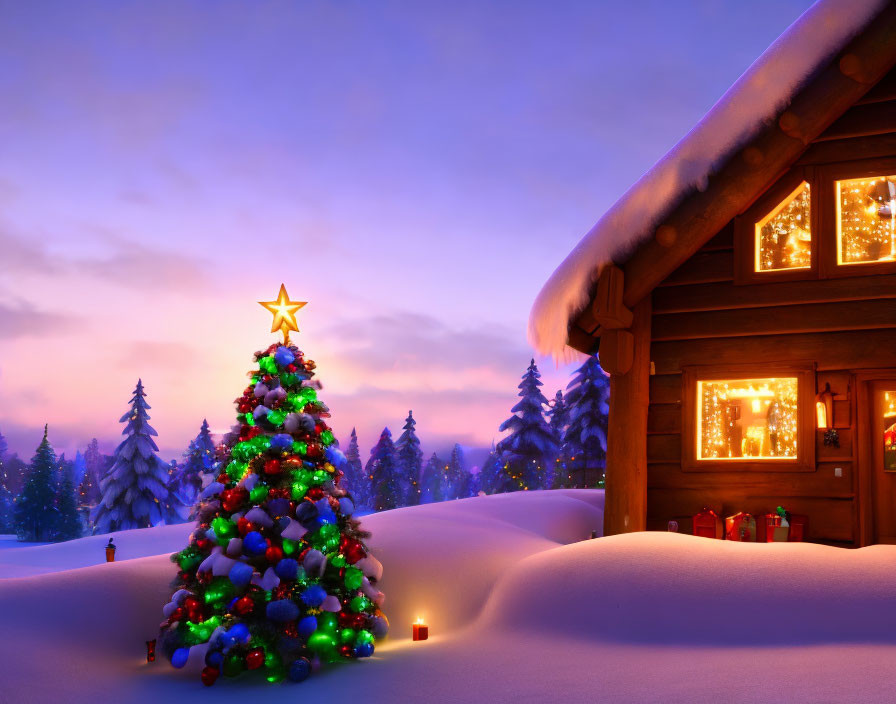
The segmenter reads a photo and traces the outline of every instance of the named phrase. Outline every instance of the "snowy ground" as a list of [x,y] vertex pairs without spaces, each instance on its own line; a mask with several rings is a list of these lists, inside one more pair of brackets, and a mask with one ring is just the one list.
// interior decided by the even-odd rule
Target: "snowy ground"
[[[848,550],[805,544],[738,544],[653,532],[583,541],[601,522],[603,492],[582,490],[512,494],[404,509],[366,517],[363,524],[375,534],[371,544],[387,570],[382,583],[393,634],[372,659],[331,667],[299,685],[271,685],[252,677],[220,682],[208,693],[197,679],[198,661],[178,672],[164,662],[145,663],[143,641],[155,633],[173,569],[165,554],[181,546],[191,528],[178,526],[116,534],[119,562],[103,564],[103,536],[65,544],[0,549],[0,601],[3,611],[0,645],[0,700],[12,702],[187,702],[213,696],[221,702],[245,702],[256,696],[339,702],[776,702],[892,702],[892,663],[896,655],[896,545]],[[431,625],[432,639],[418,644],[409,640],[410,624],[421,614]]]

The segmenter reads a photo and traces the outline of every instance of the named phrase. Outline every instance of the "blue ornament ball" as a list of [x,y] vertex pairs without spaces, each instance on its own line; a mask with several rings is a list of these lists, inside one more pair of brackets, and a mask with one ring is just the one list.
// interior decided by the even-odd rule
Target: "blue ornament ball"
[[354,652],[357,658],[362,658],[369,657],[373,655],[374,651],[374,644],[371,642],[366,642],[356,646]]
[[230,581],[236,586],[240,587],[248,585],[250,582],[254,573],[254,570],[252,566],[241,562],[236,562],[231,568],[228,574]]
[[266,607],[266,615],[268,620],[279,623],[284,623],[296,620],[300,613],[299,607],[290,599],[280,599],[269,602]]
[[228,635],[240,642],[246,643],[250,638],[250,632],[248,627],[243,623],[236,623],[227,631]]
[[210,651],[207,652],[205,659],[206,665],[220,669],[223,663],[224,658],[223,653],[219,650]]
[[293,441],[292,435],[281,433],[272,437],[270,441],[270,449],[277,451],[283,451],[291,448]]
[[310,661],[306,658],[298,658],[290,664],[288,672],[288,678],[294,682],[300,682],[306,679],[310,675],[311,669]]
[[291,558],[284,558],[279,561],[274,568],[275,574],[282,580],[294,580],[297,578],[298,570],[298,564],[296,560]]
[[309,615],[300,620],[297,627],[297,631],[302,638],[306,639],[317,630],[317,620],[315,616]]
[[314,584],[308,587],[301,595],[302,601],[309,607],[315,608],[321,605],[328,595],[322,586]]
[[173,652],[171,659],[171,664],[176,668],[181,668],[186,665],[189,655],[189,648],[178,648]]
[[263,554],[267,548],[267,540],[257,531],[249,531],[243,539],[243,550],[248,554],[257,556]]
[[275,353],[274,358],[279,367],[285,367],[291,364],[295,361],[295,355],[286,347],[280,346]]

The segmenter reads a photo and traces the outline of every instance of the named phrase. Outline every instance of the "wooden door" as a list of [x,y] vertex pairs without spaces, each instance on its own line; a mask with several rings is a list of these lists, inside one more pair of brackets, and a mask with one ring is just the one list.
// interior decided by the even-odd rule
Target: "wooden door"
[[869,446],[871,489],[873,510],[874,542],[879,543],[896,544],[896,379],[886,381],[874,381],[869,384],[868,400],[870,404],[868,431],[870,431]]

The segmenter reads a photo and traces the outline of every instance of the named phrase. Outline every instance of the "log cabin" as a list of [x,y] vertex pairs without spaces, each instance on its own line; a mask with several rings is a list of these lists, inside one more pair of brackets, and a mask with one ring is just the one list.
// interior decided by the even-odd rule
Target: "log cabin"
[[807,540],[845,547],[896,541],[896,2],[819,0],[760,57],[689,134],[614,205],[563,262],[539,294],[530,317],[530,339],[540,352],[568,359],[571,351],[598,355],[611,383],[604,534],[667,529],[672,521],[689,533],[692,516],[708,507],[723,517],[743,511],[759,516],[780,506],[808,517]]

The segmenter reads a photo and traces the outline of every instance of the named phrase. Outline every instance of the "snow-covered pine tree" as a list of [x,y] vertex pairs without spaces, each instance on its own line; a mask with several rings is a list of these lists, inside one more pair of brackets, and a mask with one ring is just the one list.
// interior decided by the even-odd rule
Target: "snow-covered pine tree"
[[422,460],[423,454],[420,448],[420,442],[415,431],[416,422],[410,409],[403,428],[404,431],[396,443],[396,448],[398,456],[399,470],[403,482],[407,488],[407,494],[404,500],[403,505],[416,505],[421,503],[421,495],[420,482],[422,467]]
[[442,491],[444,500],[450,500],[464,497],[467,481],[467,471],[465,466],[462,448],[459,444],[455,443],[448,463],[442,478]]
[[57,541],[64,541],[81,537],[83,530],[81,518],[78,512],[75,490],[74,475],[74,466],[72,462],[72,466],[60,466],[60,479],[56,487],[55,504],[57,515],[57,519],[52,540]]
[[382,511],[396,508],[401,506],[407,490],[399,475],[397,454],[391,436],[391,431],[386,427],[382,432],[379,440],[371,451],[371,456],[365,468],[367,475],[371,477],[372,507],[375,511]]
[[200,430],[195,439],[192,440],[183,456],[184,460],[175,478],[175,488],[185,505],[191,506],[196,503],[203,482],[202,475],[212,473],[215,462],[215,448],[207,420],[203,419]]
[[558,488],[565,485],[568,480],[565,447],[565,436],[569,421],[570,410],[566,399],[563,394],[562,390],[558,390],[555,396],[549,403],[549,408],[547,412],[550,427],[553,433],[558,448],[551,474],[550,481],[542,488]]
[[114,455],[114,463],[100,483],[102,499],[91,514],[95,534],[128,529],[150,527],[164,522],[172,516],[166,516],[166,506],[171,505],[182,507],[167,488],[168,466],[157,456],[158,448],[152,437],[158,434],[148,423],[150,406],[146,403],[142,380],[138,380],[134,393],[130,401],[131,407],[119,421],[127,424],[123,432],[126,436],[116,449]]
[[7,445],[5,439],[0,432],[0,534],[6,534],[14,532],[14,497],[12,493],[6,486],[7,479],[5,465],[5,457],[7,450]]
[[421,503],[425,504],[439,502],[444,500],[444,496],[442,490],[442,479],[444,472],[445,463],[434,452],[423,468],[420,485],[421,491]]
[[578,369],[567,388],[566,401],[569,408],[569,424],[565,435],[566,479],[564,486],[581,487],[593,487],[602,486],[606,464],[607,430],[610,391],[609,380],[601,368],[597,356],[592,356]]
[[341,486],[351,494],[356,506],[370,506],[370,499],[369,482],[365,473],[361,460],[356,429],[352,427],[349,445],[345,453],[346,461],[342,469],[344,475],[340,482]]
[[100,452],[97,439],[93,437],[84,454],[85,473],[78,487],[79,505],[84,509],[91,509],[99,503],[101,496],[99,485],[105,470],[105,456]]
[[552,431],[544,417],[544,409],[548,402],[540,390],[542,384],[537,367],[533,358],[519,385],[521,399],[511,410],[513,415],[500,426],[499,431],[510,430],[510,434],[498,443],[497,450],[504,462],[504,470],[510,479],[510,490],[530,490],[545,486],[546,475],[558,452],[558,448]]
[[36,451],[31,463],[23,491],[16,501],[14,516],[15,528],[20,540],[43,542],[52,540],[58,525],[58,512],[55,504],[58,463],[55,453],[48,440],[48,431],[45,425],[44,436]]

